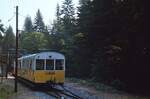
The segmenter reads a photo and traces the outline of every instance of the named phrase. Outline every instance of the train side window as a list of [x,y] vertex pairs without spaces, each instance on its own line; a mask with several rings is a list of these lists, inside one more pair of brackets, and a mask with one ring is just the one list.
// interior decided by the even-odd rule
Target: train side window
[[44,70],[44,60],[42,59],[37,59],[36,62],[36,70]]
[[52,59],[47,59],[46,62],[46,70],[54,70],[54,60]]
[[58,70],[63,70],[64,60],[62,59],[57,59],[55,65],[55,69]]

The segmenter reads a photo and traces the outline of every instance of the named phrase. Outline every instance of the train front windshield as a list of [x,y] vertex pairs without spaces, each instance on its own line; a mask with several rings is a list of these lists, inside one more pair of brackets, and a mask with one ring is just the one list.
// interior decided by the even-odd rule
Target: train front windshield
[[54,59],[56,60],[52,59],[45,59],[47,60],[41,59],[37,59],[36,62],[36,70],[64,70],[64,59]]
[[54,70],[54,60],[52,59],[47,59],[46,62],[46,70]]

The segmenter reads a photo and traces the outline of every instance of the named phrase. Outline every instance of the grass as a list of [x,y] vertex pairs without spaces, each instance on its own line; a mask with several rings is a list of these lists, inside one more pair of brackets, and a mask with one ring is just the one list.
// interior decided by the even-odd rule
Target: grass
[[13,90],[13,88],[11,86],[3,84],[0,84],[0,99],[6,99],[14,93]]

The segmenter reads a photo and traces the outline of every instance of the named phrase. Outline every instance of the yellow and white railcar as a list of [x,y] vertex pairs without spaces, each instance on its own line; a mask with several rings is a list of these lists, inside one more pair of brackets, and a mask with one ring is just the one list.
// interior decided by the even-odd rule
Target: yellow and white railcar
[[65,79],[65,56],[63,54],[56,52],[40,52],[42,53],[33,54],[25,56],[22,57],[18,59],[18,76],[24,79],[32,82],[38,84],[44,84],[48,83],[63,84]]

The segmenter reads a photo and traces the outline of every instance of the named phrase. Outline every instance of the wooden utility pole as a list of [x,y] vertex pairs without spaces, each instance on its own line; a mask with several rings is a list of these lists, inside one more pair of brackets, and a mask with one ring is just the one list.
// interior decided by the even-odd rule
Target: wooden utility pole
[[15,92],[17,92],[17,87],[18,77],[17,79],[18,74],[17,76],[18,70],[18,6],[16,6],[16,53],[15,66],[16,64],[15,69],[15,90],[14,88]]

